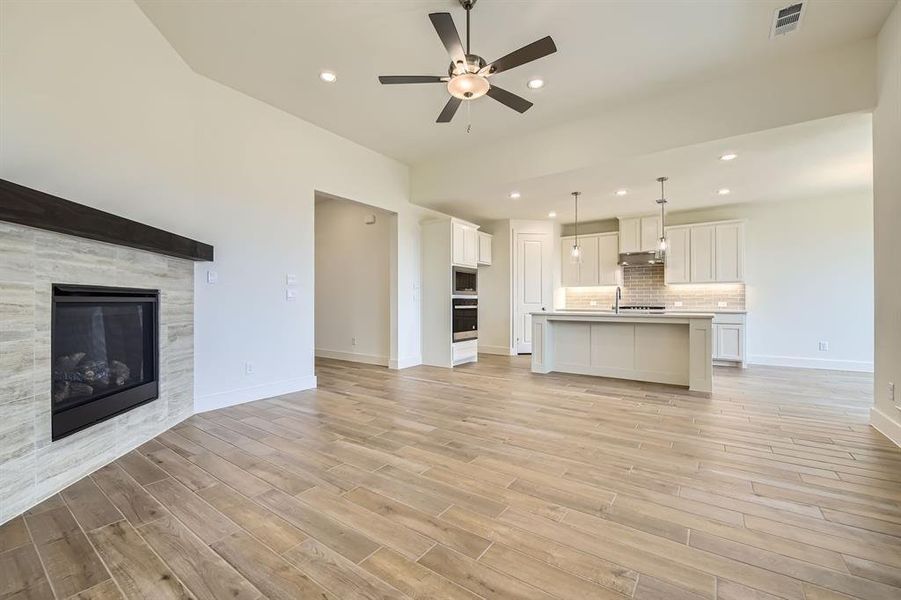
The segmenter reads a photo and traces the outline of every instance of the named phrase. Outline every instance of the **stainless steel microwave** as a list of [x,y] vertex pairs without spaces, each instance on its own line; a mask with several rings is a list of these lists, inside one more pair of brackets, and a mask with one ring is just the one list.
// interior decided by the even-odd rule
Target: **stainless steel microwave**
[[477,295],[477,269],[462,267],[453,267],[452,272],[453,295]]

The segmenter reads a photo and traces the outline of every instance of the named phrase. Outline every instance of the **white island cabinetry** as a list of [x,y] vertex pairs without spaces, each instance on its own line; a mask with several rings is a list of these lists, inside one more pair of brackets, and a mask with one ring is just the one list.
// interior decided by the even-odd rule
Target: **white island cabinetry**
[[691,313],[635,314],[557,311],[532,313],[533,336],[531,370],[535,373],[562,372],[686,386],[692,391],[707,394],[712,393],[713,314]]

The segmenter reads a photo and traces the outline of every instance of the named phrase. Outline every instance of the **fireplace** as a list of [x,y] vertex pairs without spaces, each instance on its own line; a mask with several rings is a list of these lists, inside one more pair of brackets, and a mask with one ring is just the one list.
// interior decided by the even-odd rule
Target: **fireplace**
[[51,436],[54,441],[158,398],[159,392],[159,345],[158,320],[159,290],[89,286],[53,285],[51,337],[52,401]]

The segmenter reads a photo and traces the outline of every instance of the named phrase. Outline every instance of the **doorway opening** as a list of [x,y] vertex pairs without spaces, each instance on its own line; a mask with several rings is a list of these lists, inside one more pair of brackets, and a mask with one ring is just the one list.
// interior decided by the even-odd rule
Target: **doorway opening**
[[314,300],[315,306],[315,358],[335,359],[388,367],[391,354],[391,327],[392,237],[396,230],[396,214],[368,205],[316,191],[315,196],[314,246],[315,282]]

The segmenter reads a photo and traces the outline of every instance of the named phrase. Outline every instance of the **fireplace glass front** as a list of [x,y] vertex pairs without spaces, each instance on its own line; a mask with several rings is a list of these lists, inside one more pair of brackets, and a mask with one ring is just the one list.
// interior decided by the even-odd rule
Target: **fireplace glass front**
[[52,389],[52,440],[59,439],[157,398],[159,389],[158,315],[159,291],[153,290],[88,286],[53,285],[51,349]]

